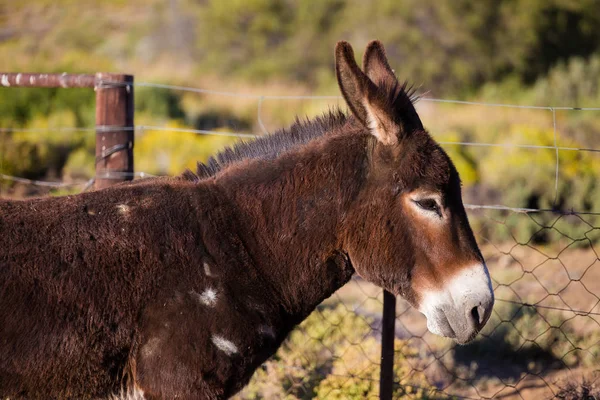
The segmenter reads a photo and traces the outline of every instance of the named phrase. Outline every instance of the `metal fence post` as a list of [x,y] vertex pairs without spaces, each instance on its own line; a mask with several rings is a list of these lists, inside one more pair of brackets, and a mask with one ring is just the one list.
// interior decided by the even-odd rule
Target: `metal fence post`
[[393,388],[394,376],[393,372],[394,362],[394,349],[396,310],[396,297],[388,291],[384,290],[383,305],[382,330],[381,368],[380,373],[380,400],[391,400],[393,395]]
[[101,189],[116,183],[133,179],[134,109],[134,102],[133,75],[97,73],[96,78],[96,146],[96,174],[95,189]]

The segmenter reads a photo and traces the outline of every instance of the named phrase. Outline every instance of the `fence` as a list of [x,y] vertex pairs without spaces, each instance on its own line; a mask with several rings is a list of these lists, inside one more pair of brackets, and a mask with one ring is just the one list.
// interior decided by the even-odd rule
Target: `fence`
[[[296,398],[399,397],[456,398],[548,397],[557,395],[572,380],[588,379],[592,387],[600,371],[600,259],[595,248],[600,238],[599,209],[586,205],[584,210],[564,204],[566,192],[583,193],[577,186],[577,173],[561,177],[561,167],[572,168],[574,161],[596,171],[598,149],[565,141],[559,134],[560,112],[598,112],[600,108],[538,107],[428,99],[422,99],[422,107],[451,105],[495,110],[513,110],[545,113],[549,121],[546,136],[541,143],[489,142],[459,138],[438,138],[457,162],[469,158],[462,153],[451,153],[455,147],[480,149],[504,162],[503,151],[540,153],[544,162],[553,164],[545,170],[546,200],[528,207],[488,204],[475,190],[464,194],[477,204],[466,204],[470,219],[490,270],[498,304],[481,337],[469,346],[456,346],[429,333],[421,316],[404,302],[356,278],[315,311],[288,339],[275,357],[258,370],[249,386],[237,397]],[[151,174],[133,171],[133,141],[135,132],[162,131],[176,133],[254,138],[255,133],[142,125],[133,125],[133,87],[144,87],[209,96],[224,96],[256,101],[256,121],[262,135],[270,132],[264,115],[267,101],[312,101],[339,102],[339,96],[263,96],[149,83],[134,83],[133,78],[121,75],[71,76],[46,76],[46,81],[23,74],[5,74],[0,76],[3,86],[92,87],[96,89],[96,127],[74,129],[96,132],[96,187],[102,187],[112,182]],[[24,179],[0,174],[1,179],[49,187],[80,185],[85,189],[90,182],[63,183]],[[584,177],[593,188],[585,197],[594,192],[594,179],[600,175],[587,171]],[[420,111],[426,124],[429,120],[425,109]],[[523,185],[535,186],[535,182],[519,181]],[[533,166],[540,161],[531,155]],[[574,187],[562,187],[565,180]]]
[[[133,77],[129,75],[101,73],[92,75],[6,73],[0,73],[0,84],[5,87],[37,88],[93,88],[96,93],[96,163],[95,188],[100,189],[121,181],[133,179],[134,109]],[[48,185],[52,186],[52,183],[28,181],[33,184]],[[7,175],[4,179],[11,179]],[[20,182],[28,182],[21,179]]]

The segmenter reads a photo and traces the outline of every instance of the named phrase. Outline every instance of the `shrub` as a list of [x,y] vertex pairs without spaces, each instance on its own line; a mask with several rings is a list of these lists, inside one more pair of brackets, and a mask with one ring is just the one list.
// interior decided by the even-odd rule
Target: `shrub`
[[[240,399],[276,398],[297,399],[328,398],[335,399],[358,399],[378,397],[379,391],[379,366],[381,346],[374,334],[379,335],[378,331],[372,331],[371,326],[372,321],[354,313],[341,304],[331,308],[321,308],[312,313],[298,328],[293,331],[274,357],[258,369],[247,388],[236,397]],[[430,386],[422,376],[411,375],[411,365],[406,361],[417,362],[417,351],[405,342],[397,340],[394,370],[396,381],[401,383],[395,387],[394,398],[413,397],[424,398],[435,392],[435,387]]]
[[165,125],[175,131],[161,130],[147,130],[137,133],[134,149],[135,169],[137,171],[160,175],[179,175],[187,168],[195,171],[196,163],[204,160],[224,147],[237,142],[238,138],[226,136],[204,136],[189,132],[178,132],[177,129],[189,127],[178,121],[172,121]]
[[600,55],[595,54],[587,60],[577,57],[572,58],[566,63],[560,63],[551,69],[546,76],[537,81],[532,90],[537,103],[549,105],[578,107],[595,106],[600,98]]
[[[556,154],[553,131],[536,128],[525,125],[515,125],[506,136],[504,143],[515,145],[534,145],[543,147],[534,149],[519,147],[494,147],[480,156],[477,162],[480,180],[501,195],[493,202],[514,207],[553,209],[560,212],[567,212],[574,210],[581,212],[600,210],[600,165],[592,152],[561,150],[558,154],[559,170],[557,191],[555,191],[556,163]],[[502,228],[490,233],[498,240],[512,240],[511,233],[519,242],[527,242],[532,238],[534,242],[555,242],[568,236],[577,239],[585,239],[585,232],[590,228],[580,220],[572,220],[562,224],[560,231],[550,228],[559,216],[553,213],[547,212],[538,214],[530,218],[507,218],[504,226],[493,223],[490,229]],[[572,140],[562,139],[560,145],[565,147],[580,148],[579,144]],[[502,220],[506,213],[496,212],[489,215]],[[588,240],[582,240],[581,244],[588,245]]]
[[596,400],[600,399],[600,386],[596,381],[591,382],[584,379],[581,383],[573,382],[568,382],[565,386],[561,387],[559,392],[557,393],[556,398],[563,400]]

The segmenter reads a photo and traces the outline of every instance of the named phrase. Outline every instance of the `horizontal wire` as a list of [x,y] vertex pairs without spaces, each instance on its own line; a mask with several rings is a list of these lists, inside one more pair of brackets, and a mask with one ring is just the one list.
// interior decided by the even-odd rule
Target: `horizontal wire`
[[600,111],[600,107],[576,107],[554,106],[544,106],[522,105],[499,103],[494,103],[471,101],[466,101],[449,99],[427,98],[422,98],[418,101],[456,104],[469,105],[483,106],[492,107],[515,108],[520,109],[535,109],[552,111],[555,110],[587,111]]
[[242,133],[223,131],[216,131],[188,128],[179,128],[164,126],[138,125],[131,127],[126,127],[103,125],[99,125],[94,127],[59,127],[37,128],[0,128],[0,133],[25,133],[29,132],[33,133],[44,132],[83,132],[87,131],[92,132],[107,132],[130,131],[147,131],[149,130],[199,134],[206,135],[240,137],[255,138],[261,136],[253,133]]
[[[174,85],[153,83],[149,82],[134,82],[134,86],[143,87],[150,87],[189,92],[234,97],[258,99],[296,99],[300,100],[315,99],[336,99],[340,100],[344,97],[337,95],[264,95],[258,94],[216,90]],[[456,104],[495,107],[516,108],[523,109],[558,110],[585,111],[600,111],[600,107],[576,107],[554,106],[540,106],[482,102],[422,97],[418,101]]]
[[526,208],[512,207],[501,205],[486,205],[468,204],[464,204],[465,209],[485,209],[498,210],[511,211],[520,213],[539,212],[553,211],[554,210],[544,209]]
[[574,309],[564,308],[549,306],[520,302],[512,300],[502,299],[494,299],[497,301],[528,307],[541,308],[554,310],[559,311],[571,312],[577,314],[585,316],[593,315],[600,316],[600,312],[585,311]]
[[[69,182],[36,180],[4,174],[0,174],[0,180],[5,180],[37,186],[59,188],[64,187],[83,186],[89,184],[90,180],[84,181]],[[154,177],[158,177],[155,175],[143,172],[134,172],[132,173],[115,171],[105,174],[100,174],[91,179],[112,179],[116,180],[121,179],[124,177],[137,177],[141,178]]]
[[588,148],[563,147],[559,146],[536,145],[506,144],[495,143],[475,142],[466,142],[440,141],[439,144],[450,145],[480,146],[481,147],[495,147],[514,148],[537,149],[555,149],[561,151],[571,151],[594,152],[600,152],[600,149]]
[[524,208],[516,207],[512,207],[501,205],[486,205],[468,204],[464,204],[465,209],[487,209],[492,210],[511,211],[517,213],[532,213],[549,212],[562,215],[591,215],[593,216],[600,215],[600,212],[586,211],[568,210],[568,211],[553,209]]
[[[0,133],[23,132],[34,132],[63,131],[67,132],[90,131],[108,132],[121,131],[146,131],[150,130],[171,132],[188,133],[203,135],[228,136],[233,137],[256,138],[265,135],[245,132],[236,132],[207,130],[188,128],[179,128],[164,126],[142,125],[137,125],[133,127],[123,127],[103,125],[99,125],[94,127],[59,127],[37,128],[0,128]],[[459,145],[468,146],[512,148],[535,149],[555,149],[561,151],[571,151],[594,152],[600,153],[600,149],[592,148],[583,148],[556,146],[534,145],[486,143],[484,142],[466,142],[440,141],[439,144],[446,145]]]
[[133,128],[136,130],[146,131],[148,130],[165,131],[185,133],[191,133],[203,135],[227,136],[236,137],[256,138],[262,136],[250,133],[241,133],[222,131],[216,131],[206,130],[187,128],[174,128],[162,126],[137,125]]
[[150,83],[148,82],[136,82],[133,86],[144,87],[150,87],[181,91],[205,94],[221,95],[222,96],[246,98],[259,99],[261,98],[266,99],[337,99],[342,99],[342,97],[338,95],[265,95],[245,93],[238,92],[222,91],[174,85]]
[[[0,133],[22,133],[33,132],[31,133],[38,132],[50,132],[48,131],[57,132],[71,132],[96,131],[96,128],[84,127],[50,127],[46,128],[0,128]],[[119,128],[120,131],[124,128]]]
[[36,180],[30,179],[3,174],[0,174],[0,180],[6,180],[37,186],[52,187],[56,187],[58,188],[62,187],[79,186],[87,184],[88,181],[70,182],[59,182]]

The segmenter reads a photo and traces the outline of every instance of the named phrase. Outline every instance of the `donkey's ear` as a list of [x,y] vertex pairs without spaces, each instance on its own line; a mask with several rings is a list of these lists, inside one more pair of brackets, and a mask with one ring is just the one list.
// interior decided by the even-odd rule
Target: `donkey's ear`
[[389,65],[384,48],[381,42],[377,40],[374,40],[369,43],[365,51],[363,58],[363,69],[367,76],[377,85],[386,84],[390,86],[397,84],[397,79],[393,71]]
[[378,88],[360,69],[356,63],[353,50],[349,43],[341,41],[337,43],[335,51],[336,67],[336,72],[339,86],[345,100],[355,117],[382,143],[388,145],[396,144],[398,140],[399,127],[393,121],[392,116],[385,103],[385,101]]
[[353,50],[350,44],[344,41],[337,42],[335,51],[336,71],[337,78],[340,89],[345,100],[354,115],[363,125],[367,126],[368,113],[364,104],[370,84],[372,84],[356,63]]

